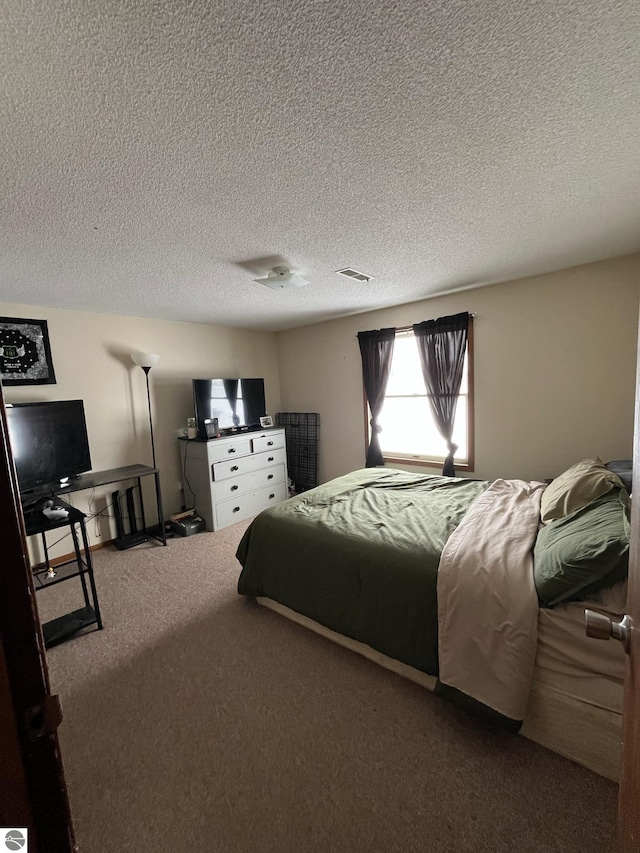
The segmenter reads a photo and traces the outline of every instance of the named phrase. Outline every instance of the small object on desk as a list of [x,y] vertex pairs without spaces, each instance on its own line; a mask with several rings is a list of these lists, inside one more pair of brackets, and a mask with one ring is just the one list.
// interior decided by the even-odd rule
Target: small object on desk
[[56,573],[53,567],[49,566],[46,573],[46,577],[50,579],[54,578],[56,577]]
[[68,510],[64,508],[60,507],[45,507],[42,511],[45,517],[50,520],[58,520],[67,518],[69,514]]
[[194,439],[198,437],[197,423],[195,418],[191,417],[187,419],[187,426],[185,430],[183,430],[183,435],[190,439]]
[[219,431],[218,418],[205,418],[203,422],[205,437],[208,439],[214,438],[219,435]]

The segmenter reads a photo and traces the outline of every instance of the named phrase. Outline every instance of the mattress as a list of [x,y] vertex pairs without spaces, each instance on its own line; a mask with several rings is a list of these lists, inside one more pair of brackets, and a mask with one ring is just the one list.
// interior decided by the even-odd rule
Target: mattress
[[621,644],[614,640],[606,641],[596,640],[586,636],[584,609],[599,610],[618,622],[625,613],[627,585],[626,581],[602,591],[588,601],[563,604],[550,609],[540,609],[538,620],[538,643],[534,679],[536,683],[557,691],[565,695],[618,714],[622,713],[623,699],[623,686],[626,656]]

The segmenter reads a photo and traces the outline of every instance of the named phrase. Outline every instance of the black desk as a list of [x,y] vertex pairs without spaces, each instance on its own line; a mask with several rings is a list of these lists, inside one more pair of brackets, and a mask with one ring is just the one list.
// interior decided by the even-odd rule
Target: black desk
[[[90,472],[78,476],[66,486],[56,489],[57,496],[129,480],[136,480],[140,502],[142,521],[142,526],[146,534],[156,539],[166,546],[167,543],[158,469],[153,467],[136,464],[102,471]],[[141,477],[154,475],[158,520],[158,534],[147,528],[144,512],[141,485]]]
[[[40,509],[26,513],[24,517],[27,536],[41,534],[44,557],[44,565],[33,570],[35,591],[49,587],[76,577],[80,577],[84,600],[84,606],[50,621],[42,625],[45,647],[49,648],[77,631],[95,624],[100,631],[103,627],[95,583],[90,549],[85,526],[85,513],[58,499],[57,503],[64,506],[68,511],[68,517],[61,519],[47,519]],[[73,541],[75,557],[52,567],[49,558],[46,533],[69,526]],[[78,537],[78,529],[80,530],[82,546]]]

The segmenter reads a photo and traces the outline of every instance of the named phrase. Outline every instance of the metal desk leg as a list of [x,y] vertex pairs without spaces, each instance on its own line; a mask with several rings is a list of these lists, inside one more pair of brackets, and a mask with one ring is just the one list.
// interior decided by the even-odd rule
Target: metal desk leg
[[158,537],[165,547],[167,544],[166,533],[164,521],[164,517],[161,493],[159,472],[154,472],[156,494],[158,518],[158,522],[161,533],[159,537]]
[[[47,542],[46,541],[45,531],[43,530],[40,535],[41,536],[45,566],[47,574],[48,575],[51,570],[51,565],[49,559]],[[40,578],[39,581],[40,586],[44,585]]]
[[87,568],[91,590],[93,598],[94,608],[98,628],[100,631],[103,627],[95,582],[92,562],[92,558],[84,521],[80,521],[80,526],[85,556],[85,564]]
[[141,517],[141,527],[142,531],[146,533],[147,529],[145,514],[144,509],[144,503],[140,476],[137,479],[137,485],[139,498]]
[[86,564],[82,557],[75,524],[73,521],[69,525],[72,536],[74,548],[78,569],[80,573],[80,578],[82,586],[85,604],[87,607],[91,606],[83,567]]

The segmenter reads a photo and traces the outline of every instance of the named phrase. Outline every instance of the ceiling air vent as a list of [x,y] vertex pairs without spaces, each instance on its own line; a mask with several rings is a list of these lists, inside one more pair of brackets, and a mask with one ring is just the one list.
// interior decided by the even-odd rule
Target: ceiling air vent
[[373,279],[373,276],[360,272],[352,268],[344,268],[336,271],[336,273],[357,281],[362,282],[368,282]]

